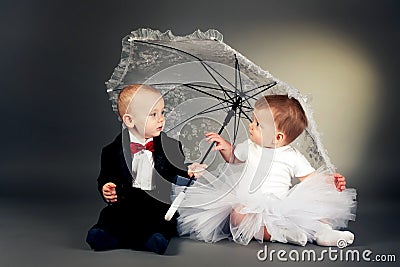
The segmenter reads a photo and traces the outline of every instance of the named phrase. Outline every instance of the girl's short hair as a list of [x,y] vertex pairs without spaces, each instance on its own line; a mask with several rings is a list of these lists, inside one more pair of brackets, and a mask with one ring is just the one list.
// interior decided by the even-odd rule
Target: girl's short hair
[[255,108],[260,109],[270,109],[274,120],[275,126],[277,131],[283,132],[286,136],[287,145],[288,144],[295,140],[304,130],[308,126],[307,118],[303,109],[299,101],[294,98],[289,98],[288,95],[268,95],[258,99],[255,105]]

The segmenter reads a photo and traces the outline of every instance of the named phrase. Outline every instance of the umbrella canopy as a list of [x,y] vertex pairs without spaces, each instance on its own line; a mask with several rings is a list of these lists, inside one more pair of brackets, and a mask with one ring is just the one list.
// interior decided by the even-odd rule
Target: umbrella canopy
[[122,47],[121,60],[106,85],[113,110],[117,112],[117,98],[120,90],[128,84],[137,83],[149,84],[161,91],[164,96],[166,108],[166,132],[183,143],[185,155],[188,162],[199,161],[203,158],[208,165],[219,163],[214,156],[207,159],[207,146],[204,142],[204,133],[210,131],[220,132],[227,139],[233,143],[242,141],[248,138],[247,131],[247,125],[252,117],[252,109],[256,100],[263,95],[272,94],[286,94],[297,99],[303,107],[309,121],[309,125],[304,133],[295,140],[292,144],[304,154],[315,168],[326,167],[333,171],[334,169],[321,142],[311,110],[305,97],[295,88],[275,78],[268,72],[263,70],[236,51],[224,43],[222,34],[215,30],[209,30],[205,32],[198,31],[186,36],[175,36],[169,31],[163,33],[159,31],[148,29],[140,29],[132,32],[122,40]]

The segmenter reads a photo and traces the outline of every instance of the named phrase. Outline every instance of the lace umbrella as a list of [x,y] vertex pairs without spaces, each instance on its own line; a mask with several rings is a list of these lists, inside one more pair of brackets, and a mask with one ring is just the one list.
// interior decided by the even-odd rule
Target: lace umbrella
[[[121,60],[106,85],[113,110],[117,112],[117,100],[119,92],[127,85],[134,83],[148,84],[156,88],[163,94],[166,108],[166,133],[182,142],[187,162],[197,161],[201,163],[205,162],[212,170],[212,165],[217,166],[219,162],[214,152],[213,157],[208,157],[212,147],[204,143],[204,132],[211,131],[220,133],[233,144],[248,138],[246,129],[248,122],[252,120],[252,111],[255,101],[263,95],[272,94],[286,94],[297,99],[303,107],[309,122],[308,126],[302,135],[297,138],[292,144],[307,157],[311,164],[316,168],[324,167],[333,171],[334,169],[322,144],[306,97],[293,87],[275,78],[267,71],[263,70],[223,42],[223,35],[215,30],[209,30],[205,32],[198,31],[186,36],[175,36],[169,31],[162,33],[156,30],[146,29],[140,29],[132,32],[122,40],[122,47]],[[168,218],[172,216],[184,195],[185,189],[175,200],[170,211]]]

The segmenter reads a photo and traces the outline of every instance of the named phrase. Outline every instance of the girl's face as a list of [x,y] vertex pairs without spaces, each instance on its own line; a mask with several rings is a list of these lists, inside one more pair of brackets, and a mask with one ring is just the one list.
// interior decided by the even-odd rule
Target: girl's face
[[249,130],[250,140],[259,145],[263,147],[275,148],[275,126],[272,113],[269,109],[259,109],[255,108],[253,114],[253,121],[249,125]]

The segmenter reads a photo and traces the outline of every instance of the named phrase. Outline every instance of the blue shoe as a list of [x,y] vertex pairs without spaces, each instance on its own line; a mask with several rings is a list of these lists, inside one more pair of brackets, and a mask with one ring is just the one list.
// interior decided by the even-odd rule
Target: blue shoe
[[144,246],[145,248],[145,250],[157,253],[158,254],[163,255],[165,252],[168,246],[169,241],[161,234],[159,233],[155,233],[147,240]]
[[88,231],[88,235],[87,236],[86,241],[94,251],[103,251],[108,250],[115,249],[119,248],[118,241],[114,236],[104,230],[100,228],[93,228]]

